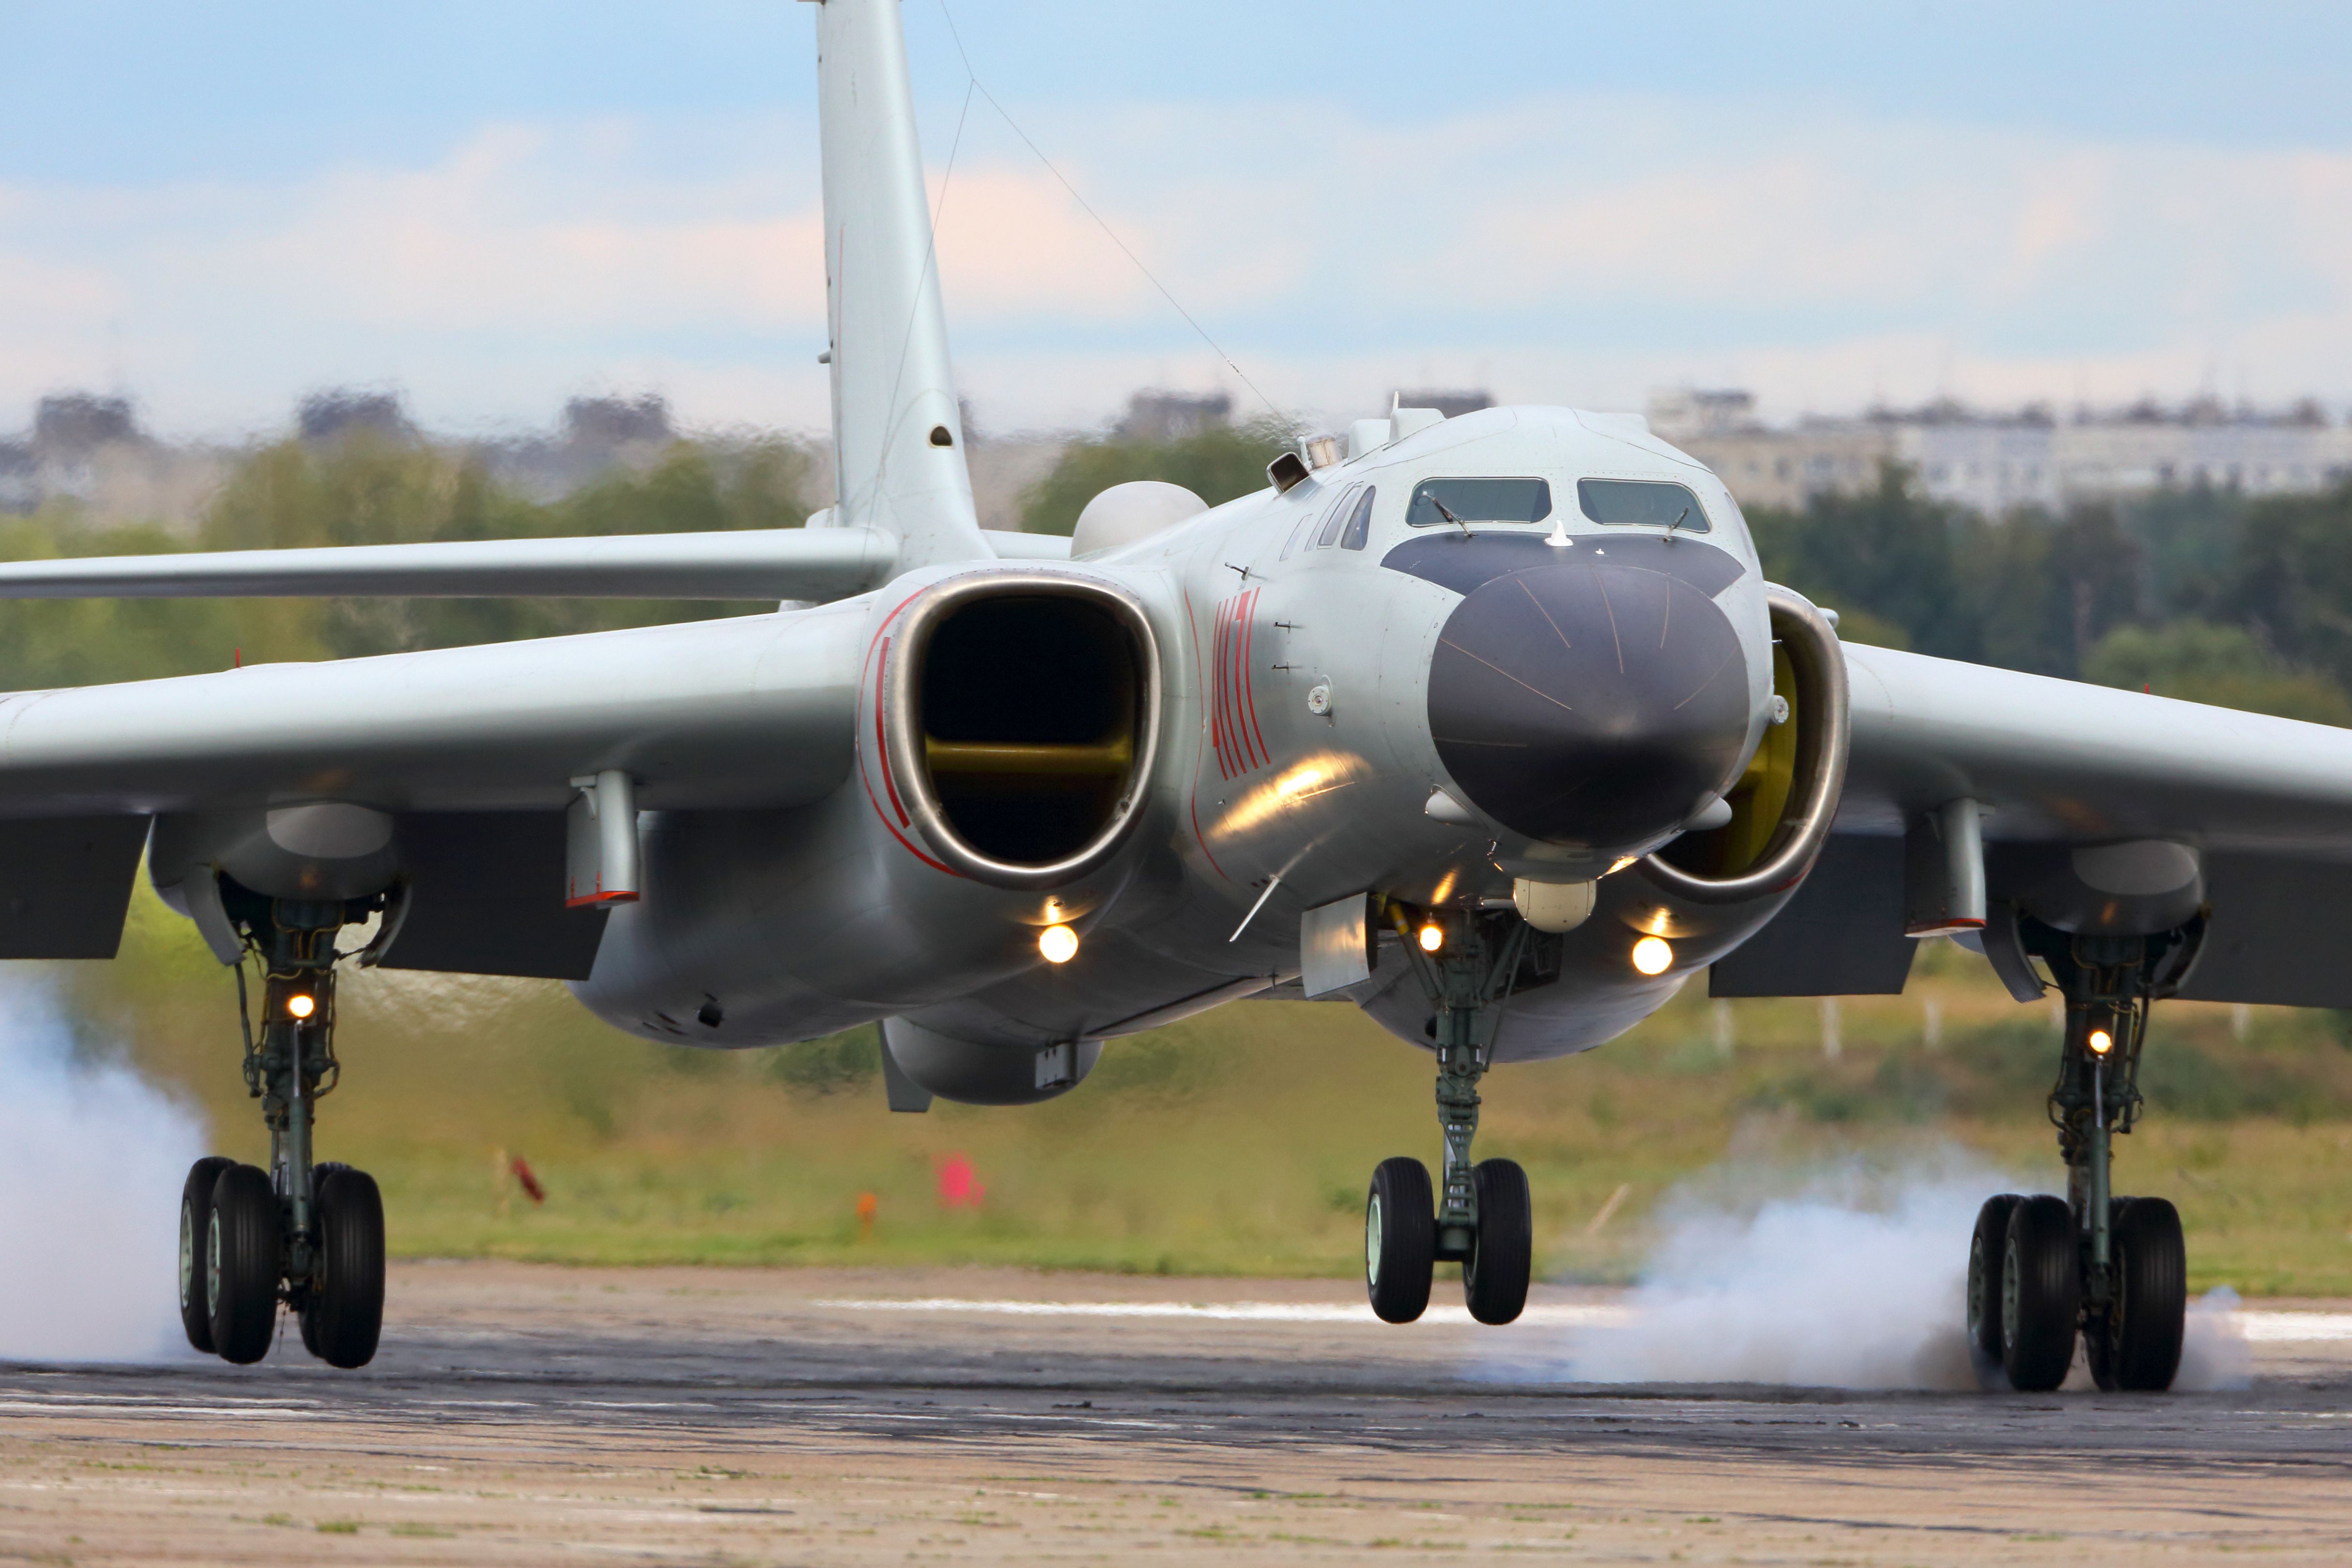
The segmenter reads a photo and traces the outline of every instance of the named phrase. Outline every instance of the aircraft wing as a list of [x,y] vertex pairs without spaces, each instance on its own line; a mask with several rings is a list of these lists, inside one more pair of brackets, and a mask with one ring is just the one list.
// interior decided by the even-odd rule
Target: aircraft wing
[[1853,744],[1836,832],[1813,874],[1779,918],[1716,969],[1714,995],[1825,994],[1900,991],[1914,943],[1904,936],[1906,900],[1904,835],[1946,802],[1969,798],[1982,805],[1987,891],[1996,905],[2024,893],[2031,850],[2159,838],[2192,847],[2202,856],[2210,920],[2206,949],[2179,994],[2191,999],[2352,1007],[2352,966],[2341,962],[2338,932],[2352,925],[2352,731],[1885,649],[1847,644]]
[[2040,839],[2090,843],[2136,837],[2174,837],[2202,847],[2352,860],[2352,731],[1874,647],[1846,645],[1854,738],[1840,829],[1900,833],[1904,816],[1965,795],[1995,808],[1983,826],[1988,841]]
[[856,681],[846,638],[831,633],[846,609],[761,616],[339,661],[260,665],[208,674],[0,697],[0,818],[160,813],[330,795],[396,811],[562,808],[574,776],[620,767],[644,779],[639,803],[649,809],[781,806],[817,798],[846,774]]
[[[866,590],[890,577],[900,552],[891,534],[863,526],[436,542],[47,560],[0,563],[0,598],[352,596],[425,597],[582,597],[827,602]],[[1055,536],[984,530],[983,537],[998,559],[1067,559],[1069,540]]]

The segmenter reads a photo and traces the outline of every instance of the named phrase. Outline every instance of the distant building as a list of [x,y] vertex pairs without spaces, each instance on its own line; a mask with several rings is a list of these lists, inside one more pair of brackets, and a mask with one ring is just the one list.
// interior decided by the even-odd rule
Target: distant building
[[1656,391],[1649,401],[1648,420],[1654,434],[1670,442],[1699,437],[1726,436],[1759,429],[1753,394],[1743,390],[1706,390],[1678,388]]
[[316,446],[341,441],[362,434],[389,441],[403,442],[415,438],[418,433],[408,418],[396,394],[358,391],[345,388],[326,390],[305,396],[298,406],[297,433],[304,444]]
[[1130,395],[1127,415],[1114,426],[1114,434],[1121,438],[1146,442],[1167,442],[1187,439],[1231,424],[1232,396],[1223,392],[1199,395],[1149,389]]
[[70,392],[45,396],[37,404],[32,443],[37,460],[84,457],[109,444],[142,441],[129,399]]
[[2063,423],[2038,406],[2010,414],[1985,414],[1944,400],[1913,411],[1876,410],[1859,419],[1807,420],[1790,429],[1723,427],[1737,395],[1673,392],[1658,394],[1650,404],[1653,430],[1711,468],[1744,506],[1791,508],[1822,492],[1857,493],[1876,484],[1883,462],[1908,468],[1921,494],[1996,517],[2025,506],[2057,510],[2080,501],[2208,485],[2256,496],[2315,492],[2352,479],[2352,429],[2331,425],[2318,405],[2305,401],[2277,416],[2225,408],[2207,398],[2171,411],[2146,402],[2110,415],[2084,412]]
[[1490,393],[1484,390],[1399,390],[1394,395],[1396,406],[1435,409],[1448,419],[1494,406],[1494,401]]
[[656,394],[647,394],[633,399],[615,397],[575,397],[566,402],[562,417],[564,440],[572,447],[610,451],[633,443],[669,444],[677,438],[666,398]]

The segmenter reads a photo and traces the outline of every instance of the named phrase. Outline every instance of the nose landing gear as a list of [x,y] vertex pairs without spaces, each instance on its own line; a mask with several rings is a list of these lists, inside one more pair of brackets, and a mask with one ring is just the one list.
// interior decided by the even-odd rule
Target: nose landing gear
[[255,1033],[243,964],[236,971],[249,1094],[260,1100],[272,1146],[269,1171],[212,1155],[194,1163],[184,1185],[180,1222],[179,1300],[183,1327],[192,1346],[241,1365],[258,1362],[271,1346],[280,1300],[298,1313],[304,1346],[331,1365],[351,1369],[368,1363],[378,1346],[384,1279],[384,1231],[381,1196],[372,1176],[343,1164],[311,1163],[314,1107],[340,1079],[333,1044],[335,937],[342,925],[364,918],[375,900],[271,900],[246,894],[229,905],[264,975],[260,1031]]
[[1523,1310],[1531,1272],[1532,1216],[1528,1179],[1517,1163],[1501,1158],[1473,1163],[1469,1156],[1482,1101],[1478,1091],[1530,929],[1516,917],[1428,916],[1437,946],[1427,948],[1400,906],[1389,906],[1407,954],[1433,1005],[1438,1063],[1435,1099],[1445,1148],[1441,1178],[1434,1194],[1428,1169],[1409,1156],[1385,1160],[1376,1170],[1366,1205],[1366,1272],[1368,1293],[1376,1316],[1393,1324],[1416,1321],[1426,1309],[1435,1262],[1460,1262],[1468,1311],[1479,1322],[1498,1326],[1515,1321]]
[[2178,1370],[2186,1322],[2185,1250],[2178,1212],[2168,1200],[2111,1195],[2111,1140],[2132,1130],[2143,1104],[2135,1082],[2152,1005],[2184,974],[2202,929],[2200,924],[2156,936],[2073,936],[2022,920],[2019,937],[2025,950],[2043,959],[2065,1002],[2066,1032],[2049,1109],[2069,1178],[2067,1197],[1998,1195],[1981,1207],[1971,1243],[1968,1290],[1969,1331],[1975,1351],[2000,1365],[2012,1388],[2033,1393],[2055,1389],[2068,1373],[2079,1331],[2093,1376],[2101,1390],[2159,1392],[2169,1388]]

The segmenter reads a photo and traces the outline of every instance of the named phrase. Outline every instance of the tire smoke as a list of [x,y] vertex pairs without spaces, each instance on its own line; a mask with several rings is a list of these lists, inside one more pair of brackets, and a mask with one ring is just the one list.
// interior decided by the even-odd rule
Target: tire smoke
[[[1488,1372],[1591,1383],[1736,1383],[1821,1387],[1968,1391],[2005,1386],[1998,1368],[1975,1364],[1965,1331],[1967,1258],[1977,1209],[1990,1194],[2038,1190],[1949,1146],[1885,1171],[1856,1161],[1800,1173],[1734,1163],[1670,1191],[1656,1216],[1660,1236],[1615,1325],[1576,1327],[1551,1353],[1502,1357]],[[2179,1388],[2243,1386],[2249,1362],[2230,1292],[2218,1292],[2192,1307]],[[2079,1351],[2068,1386],[2091,1387]]]
[[93,1059],[80,1049],[54,989],[43,982],[0,979],[0,1254],[9,1264],[0,1281],[0,1359],[55,1361],[140,1361],[158,1359],[185,1348],[176,1313],[177,1204],[188,1165],[204,1152],[202,1119],[117,1060]]

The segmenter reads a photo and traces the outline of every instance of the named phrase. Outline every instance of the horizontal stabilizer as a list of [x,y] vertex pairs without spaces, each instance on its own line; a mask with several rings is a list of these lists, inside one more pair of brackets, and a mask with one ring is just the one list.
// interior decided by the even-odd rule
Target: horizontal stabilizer
[[821,528],[439,542],[49,560],[0,563],[0,598],[385,596],[390,597],[555,597],[830,601],[860,592],[888,578],[896,558],[890,539],[872,529]]

